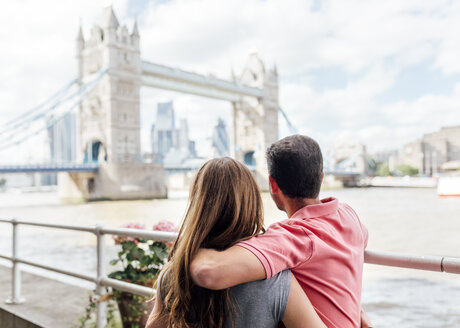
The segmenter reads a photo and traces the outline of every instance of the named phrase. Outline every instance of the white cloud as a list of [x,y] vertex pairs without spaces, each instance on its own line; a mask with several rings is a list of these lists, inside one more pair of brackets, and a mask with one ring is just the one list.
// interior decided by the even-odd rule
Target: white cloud
[[[424,63],[446,75],[460,73],[460,42],[457,34],[460,27],[460,3],[449,1],[414,0],[402,1],[354,0],[350,1],[332,0],[321,1],[319,11],[310,11],[314,1],[294,0],[255,1],[242,0],[220,1],[208,0],[180,0],[157,4],[153,0],[139,17],[143,59],[163,64],[229,78],[232,66],[238,74],[243,68],[248,52],[256,47],[268,67],[276,62],[281,79],[280,90],[281,105],[302,132],[316,136],[326,147],[339,139],[356,138],[368,144],[370,148],[387,147],[420,137],[422,133],[434,130],[443,125],[460,124],[458,113],[459,92],[441,95],[423,95],[412,101],[399,100],[385,105],[379,104],[378,97],[396,82],[404,70]],[[80,16],[87,32],[101,11],[106,1],[46,1],[0,2],[0,38],[2,45],[0,56],[0,123],[10,116],[35,105],[68,82],[75,74],[74,43]],[[211,127],[219,113],[227,113],[228,104],[177,94],[151,94],[147,91],[143,106],[155,106],[157,99],[174,98],[179,116],[185,114],[190,120],[192,138],[204,138],[203,126]],[[344,71],[348,78],[345,86],[315,91],[313,79],[309,78],[311,69],[332,68]],[[115,9],[121,21],[132,24],[132,18],[126,18],[129,1],[115,1]],[[144,145],[148,133],[143,133]],[[285,125],[280,115],[280,125]]]

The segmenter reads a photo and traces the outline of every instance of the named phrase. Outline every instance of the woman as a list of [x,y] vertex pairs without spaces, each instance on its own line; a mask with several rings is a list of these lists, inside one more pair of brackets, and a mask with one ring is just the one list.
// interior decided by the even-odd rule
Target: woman
[[230,327],[277,327],[281,320],[287,328],[296,327],[325,327],[317,315],[308,299],[295,279],[289,271],[282,272],[270,279],[247,283],[224,290],[216,291],[204,289],[195,285],[191,278],[189,270],[190,263],[199,248],[209,248],[223,250],[242,240],[247,239],[263,232],[263,213],[261,197],[256,183],[250,171],[242,164],[230,158],[218,158],[206,162],[197,173],[190,192],[190,203],[176,242],[169,256],[169,260],[158,279],[157,294],[154,308],[147,324],[147,328],[168,327],[206,328],[211,327],[225,328]]

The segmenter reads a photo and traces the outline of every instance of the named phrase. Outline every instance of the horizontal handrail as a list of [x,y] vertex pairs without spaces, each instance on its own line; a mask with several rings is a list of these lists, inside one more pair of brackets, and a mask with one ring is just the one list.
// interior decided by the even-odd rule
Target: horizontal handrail
[[177,237],[177,233],[173,232],[157,231],[148,231],[140,229],[116,228],[106,228],[102,227],[99,231],[104,234],[124,236],[134,237],[146,239],[152,239],[160,241],[173,241]]
[[97,233],[97,226],[74,225],[60,224],[56,224],[39,222],[27,220],[17,219],[1,219],[0,217],[0,223],[6,223],[17,224],[42,227],[58,229],[78,231],[86,232]]
[[22,259],[16,257],[15,262],[24,264],[35,267],[54,272],[70,276],[84,280],[92,282],[97,283],[97,278],[85,274],[77,273],[66,270],[56,268],[42,264],[35,262]]
[[365,252],[365,263],[406,268],[416,269],[420,270],[442,272],[460,274],[460,258],[437,256],[425,256],[406,254],[399,254],[387,252],[379,252],[367,250]]
[[152,297],[157,293],[154,289],[147,287],[119,280],[106,277],[102,277],[99,281],[102,285],[114,288],[121,291],[128,292],[142,296],[148,297]]
[[112,235],[127,236],[148,239],[153,239],[161,241],[170,241],[174,240],[177,236],[176,232],[155,231],[141,230],[143,229],[121,228],[107,228],[100,226],[71,225],[63,224],[57,224],[38,222],[28,220],[16,219],[0,219],[0,223],[18,224],[32,226],[60,229],[86,232],[90,232],[96,234],[105,234]]

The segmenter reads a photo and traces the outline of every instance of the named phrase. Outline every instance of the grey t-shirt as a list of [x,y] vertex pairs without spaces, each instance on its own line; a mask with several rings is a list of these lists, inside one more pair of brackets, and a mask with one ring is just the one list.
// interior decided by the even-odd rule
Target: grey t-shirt
[[[289,269],[281,272],[269,279],[250,282],[235,286],[230,289],[235,301],[235,313],[233,320],[235,328],[245,328],[249,327],[254,328],[276,328],[283,317],[285,312],[288,300],[291,282],[291,273]],[[162,298],[160,291],[160,284],[158,284],[157,293]],[[228,321],[225,327],[230,328],[231,325]]]
[[[235,328],[246,327],[256,328],[261,327],[265,328],[272,327],[276,328],[278,324],[283,318],[286,308],[288,300],[291,282],[291,273],[289,269],[281,272],[269,279],[250,282],[239,285],[231,288],[231,292],[235,300],[236,313],[234,317],[234,324]],[[226,327],[230,328],[232,326],[228,323]]]

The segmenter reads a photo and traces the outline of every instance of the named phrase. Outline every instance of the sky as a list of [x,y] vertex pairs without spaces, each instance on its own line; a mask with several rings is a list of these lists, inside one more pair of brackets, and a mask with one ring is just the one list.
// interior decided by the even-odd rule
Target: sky
[[[120,22],[131,30],[134,20],[138,21],[141,44],[141,55],[144,60],[228,79],[232,72],[241,73],[250,52],[256,50],[268,69],[276,64],[278,72],[280,105],[300,132],[317,139],[324,150],[345,142],[362,142],[370,152],[396,149],[444,126],[460,125],[460,37],[460,1],[427,0],[347,0],[278,0],[266,1],[244,0],[200,0],[156,1],[136,0],[96,1],[42,0],[0,1],[0,124],[41,102],[76,76],[75,40],[80,22],[86,37],[105,6],[112,4]],[[148,147],[148,137],[157,102],[174,100],[177,116],[189,119],[191,137],[203,148],[219,116],[226,119],[231,127],[230,104],[189,95],[143,88],[141,100],[144,150]],[[290,134],[286,124],[280,115],[280,137]],[[24,153],[34,152],[35,148],[30,145]]]

